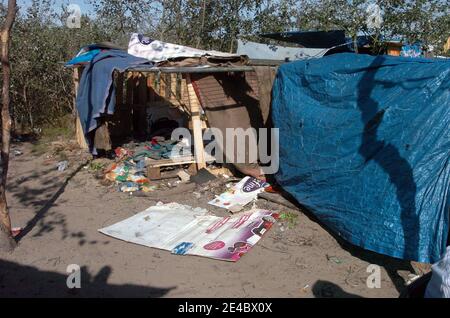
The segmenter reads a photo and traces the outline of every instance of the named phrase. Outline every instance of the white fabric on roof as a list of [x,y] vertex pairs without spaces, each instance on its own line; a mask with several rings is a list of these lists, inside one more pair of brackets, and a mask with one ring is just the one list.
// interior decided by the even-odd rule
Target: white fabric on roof
[[169,60],[167,59],[180,58],[199,57],[206,56],[229,57],[237,57],[239,55],[215,51],[207,51],[189,47],[160,41],[151,39],[135,32],[131,37],[128,48],[128,53],[132,55],[150,60],[154,62],[159,62]]

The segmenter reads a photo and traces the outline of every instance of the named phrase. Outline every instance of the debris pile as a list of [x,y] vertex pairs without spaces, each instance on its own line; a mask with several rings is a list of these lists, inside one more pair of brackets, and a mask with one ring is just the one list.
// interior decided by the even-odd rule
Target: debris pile
[[[152,185],[150,180],[147,176],[147,165],[151,160],[176,159],[185,156],[190,155],[190,150],[183,141],[167,140],[163,137],[154,137],[151,141],[139,143],[131,142],[115,149],[115,157],[116,161],[108,166],[103,172],[105,180],[115,183],[118,187],[118,191],[123,192],[131,193],[140,191],[145,192],[151,192],[159,188],[156,184]],[[183,181],[187,182],[190,177],[187,173],[181,177]]]
[[150,182],[148,178],[144,174],[144,168],[140,166],[138,161],[137,165],[131,158],[131,160],[127,160],[121,163],[115,163],[110,166],[106,171],[105,178],[110,181],[118,183],[120,193],[121,192],[135,192],[139,191],[150,192]]
[[151,141],[147,142],[137,143],[133,142],[126,144],[122,147],[120,147],[115,150],[116,156],[120,159],[130,157],[135,161],[139,161],[146,158],[154,160],[169,159],[176,159],[192,155],[191,149],[185,141],[173,140],[167,140],[163,137],[153,137]]

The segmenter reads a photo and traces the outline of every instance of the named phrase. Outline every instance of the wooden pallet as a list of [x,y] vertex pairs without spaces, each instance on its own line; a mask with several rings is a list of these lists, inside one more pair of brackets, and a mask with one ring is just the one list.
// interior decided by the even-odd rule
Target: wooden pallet
[[175,166],[179,166],[189,164],[189,173],[192,175],[196,174],[197,170],[197,165],[194,156],[188,156],[190,157],[185,157],[178,159],[164,159],[158,160],[146,159],[147,173],[147,177],[151,180],[158,180],[162,179],[161,174],[161,168],[166,167]]
[[[156,160],[148,158],[145,159],[145,163],[147,168],[147,177],[151,180],[158,180],[162,179],[161,174],[161,168],[168,167],[176,166],[189,165],[188,171],[190,175],[195,175],[198,170],[198,161],[196,161],[194,156],[188,156],[186,157],[181,157],[177,159],[164,159]],[[205,161],[210,162],[214,161],[216,159],[209,155],[205,155]]]

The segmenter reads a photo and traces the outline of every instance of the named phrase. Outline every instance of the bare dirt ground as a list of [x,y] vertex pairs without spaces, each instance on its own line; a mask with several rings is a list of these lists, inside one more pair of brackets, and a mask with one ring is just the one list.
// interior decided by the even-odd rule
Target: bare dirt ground
[[[229,263],[197,257],[172,255],[168,252],[131,244],[102,235],[96,230],[122,220],[145,209],[158,201],[175,202],[212,209],[207,203],[212,197],[207,195],[198,200],[192,192],[166,197],[164,191],[155,192],[158,200],[124,194],[100,184],[86,168],[77,166],[77,160],[72,160],[68,170],[57,172],[56,161],[31,152],[31,144],[22,143],[12,146],[24,153],[12,158],[9,179],[8,197],[13,225],[25,228],[18,238],[19,245],[12,254],[0,255],[0,296],[9,297],[238,297],[398,297],[413,270],[408,262],[393,259],[353,247],[335,238],[307,214],[296,210],[298,217],[294,228],[284,230],[277,224],[255,247],[237,263]],[[67,274],[66,269],[69,264],[79,264],[82,268],[82,288],[78,290],[69,290],[66,285]],[[366,284],[368,264],[378,264],[381,268],[381,289],[369,289]],[[287,208],[260,199],[256,206],[286,212]]]

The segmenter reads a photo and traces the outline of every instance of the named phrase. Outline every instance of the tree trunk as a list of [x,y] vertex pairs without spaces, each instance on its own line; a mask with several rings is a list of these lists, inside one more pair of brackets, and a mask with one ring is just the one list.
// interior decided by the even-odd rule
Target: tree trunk
[[202,12],[202,16],[200,32],[198,33],[197,38],[196,48],[199,48],[201,43],[201,38],[204,31],[205,20],[206,16],[206,0],[203,0]]
[[0,200],[0,251],[12,250],[14,243],[11,234],[11,224],[8,207],[6,199],[6,186],[9,163],[10,144],[11,132],[10,99],[10,71],[9,56],[10,34],[16,15],[16,0],[8,0],[8,9],[6,18],[0,34],[1,44],[1,62],[3,73],[2,102],[1,115],[2,126],[1,147],[1,157]]
[[164,1],[162,4],[163,6],[162,11],[162,15],[161,19],[162,23],[160,23],[159,27],[161,28],[160,30],[160,34],[159,39],[160,41],[164,41],[164,35],[166,30],[166,26],[163,25],[164,22],[166,18],[166,5]]
[[11,235],[11,231],[7,230],[1,222],[0,224],[0,255],[10,252],[15,248],[16,244],[14,240]]

